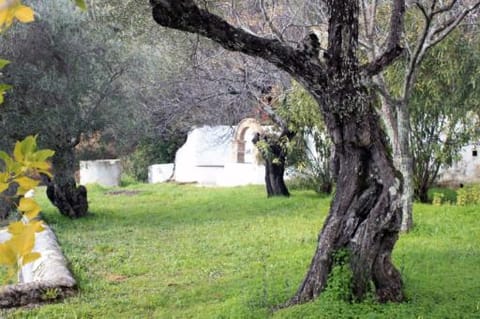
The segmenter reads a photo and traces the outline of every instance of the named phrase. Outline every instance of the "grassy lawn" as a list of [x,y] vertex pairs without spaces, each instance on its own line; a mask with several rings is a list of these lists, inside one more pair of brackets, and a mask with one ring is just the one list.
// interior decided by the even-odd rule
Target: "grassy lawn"
[[70,220],[57,213],[42,194],[38,196],[44,210],[44,217],[56,232],[79,285],[79,294],[60,303],[5,313],[6,318],[425,318],[480,318],[480,206],[467,207],[416,205],[414,210],[416,227],[412,233],[400,237],[394,252],[394,259],[404,278],[408,302],[401,304],[378,305],[373,302],[350,304],[324,297],[308,304],[272,312],[272,307],[286,301],[296,290],[306,271],[314,251],[317,234],[327,213],[329,200],[307,191],[294,191],[292,197],[267,199],[263,187],[248,187],[224,189],[169,185],[135,185],[124,188],[106,190],[97,186],[89,188],[91,216],[78,220]]

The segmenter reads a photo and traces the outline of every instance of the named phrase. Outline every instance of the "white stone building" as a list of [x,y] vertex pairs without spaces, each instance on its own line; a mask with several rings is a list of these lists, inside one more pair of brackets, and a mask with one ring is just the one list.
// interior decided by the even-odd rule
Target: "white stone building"
[[186,143],[176,152],[175,166],[173,178],[176,182],[187,183],[194,182],[201,185],[224,186],[234,186],[252,184],[264,184],[265,168],[252,141],[254,134],[263,132],[264,128],[254,119],[248,118],[243,120],[236,126],[205,126],[193,129],[188,135]]
[[455,163],[450,167],[445,169],[442,169],[439,174],[438,181],[441,184],[449,185],[454,186],[460,186],[460,184],[465,184],[480,183],[480,144],[474,144],[464,147],[461,151],[461,156],[460,160]]
[[[253,137],[256,132],[262,133],[270,128],[261,126],[259,122],[251,118],[243,119],[237,126],[205,126],[196,128],[189,132],[186,143],[177,151],[172,175],[172,163],[168,168],[168,173],[162,165],[161,173],[149,173],[149,182],[161,182],[167,179],[182,183],[196,183],[207,186],[234,186],[265,183],[265,168],[256,148],[252,142]],[[480,183],[480,145],[473,144],[463,148],[461,152],[461,159],[450,167],[440,171],[438,178],[439,183],[458,187],[461,184]],[[315,161],[320,161],[315,151],[314,142],[312,136],[307,136],[307,144],[309,151],[309,156]],[[149,171],[154,171],[154,167],[150,166]]]

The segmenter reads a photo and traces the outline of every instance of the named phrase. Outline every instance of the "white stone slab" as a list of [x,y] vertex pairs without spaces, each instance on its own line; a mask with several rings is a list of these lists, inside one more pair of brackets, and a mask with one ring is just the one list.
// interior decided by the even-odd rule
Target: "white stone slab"
[[[24,266],[19,273],[19,283],[17,284],[4,286],[0,288],[0,308],[4,308],[20,306],[28,304],[48,301],[65,297],[74,293],[76,282],[68,269],[66,261],[61,251],[55,235],[49,226],[45,226],[45,230],[36,234],[35,245],[33,251],[41,253],[41,257],[35,261]],[[4,229],[0,233],[0,242],[8,239],[10,235]],[[45,291],[50,291],[50,295],[46,294]]]
[[112,159],[110,160],[80,161],[80,184],[84,185],[89,184],[97,183],[103,186],[111,187],[120,186],[120,179],[122,170],[120,160],[118,159]]

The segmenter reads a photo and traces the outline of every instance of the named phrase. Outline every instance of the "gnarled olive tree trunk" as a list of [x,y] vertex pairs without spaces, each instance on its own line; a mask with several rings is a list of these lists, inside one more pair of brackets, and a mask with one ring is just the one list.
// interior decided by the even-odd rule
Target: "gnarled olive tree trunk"
[[335,162],[337,181],[336,193],[326,221],[319,235],[318,246],[306,276],[298,291],[288,304],[302,303],[317,297],[325,288],[335,252],[346,248],[350,253],[350,262],[353,273],[352,292],[355,298],[362,299],[373,281],[378,299],[383,302],[404,300],[400,275],[391,262],[391,254],[399,233],[401,221],[400,201],[402,186],[387,150],[384,134],[373,106],[373,100],[364,84],[402,53],[402,49],[398,46],[403,28],[404,0],[393,0],[390,27],[391,31],[387,40],[387,50],[376,59],[361,67],[357,58],[359,5],[358,0],[326,0],[329,15],[328,44],[324,62],[306,52],[291,47],[277,40],[262,38],[231,25],[221,18],[197,6],[193,0],[150,0],[153,7],[153,16],[156,22],[164,26],[203,35],[217,42],[227,49],[241,52],[267,60],[287,72],[299,82],[312,94],[319,104],[335,148]]
[[[261,136],[258,132],[252,141],[256,145],[260,152],[265,163],[265,182],[268,197],[277,196],[290,196],[290,194],[284,180],[286,157],[285,146],[281,139],[289,135],[284,132],[279,136],[275,136],[267,134]],[[258,143],[264,143],[263,147]]]
[[[326,286],[329,273],[332,268],[333,254],[340,249],[347,249],[351,255],[350,263],[353,272],[352,293],[355,298],[362,299],[372,283],[374,283],[377,297],[382,302],[403,300],[402,283],[400,275],[391,262],[391,255],[401,224],[401,184],[391,160],[388,156],[387,149],[378,118],[371,104],[359,98],[358,92],[347,92],[345,97],[352,97],[354,102],[351,106],[357,108],[364,108],[365,112],[360,116],[330,116],[329,128],[335,142],[335,165],[337,180],[336,193],[327,219],[319,236],[318,245],[309,270],[300,288],[289,303],[301,303],[317,297]],[[352,101],[337,101],[346,105]]]
[[53,180],[47,182],[47,195],[52,204],[56,206],[60,212],[62,214],[71,218],[77,218],[85,216],[88,211],[87,189],[81,185],[77,187],[74,176],[75,172],[75,156],[74,149],[68,146],[61,148],[57,148],[53,157],[52,162],[53,171],[54,175]]

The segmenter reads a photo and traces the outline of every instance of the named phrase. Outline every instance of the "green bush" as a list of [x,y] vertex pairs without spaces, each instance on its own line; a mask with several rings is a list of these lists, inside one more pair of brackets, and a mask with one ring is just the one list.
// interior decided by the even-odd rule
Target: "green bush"
[[286,180],[287,187],[292,190],[312,190],[321,195],[327,196],[332,193],[334,187],[331,183],[327,182],[323,183],[319,178],[312,175],[306,175],[302,176],[298,175],[294,177]]
[[457,192],[454,190],[449,188],[437,187],[433,187],[428,190],[428,196],[429,202],[430,202],[435,205],[439,205],[448,203],[452,203],[452,204],[457,202]]
[[137,181],[146,182],[148,178],[148,166],[155,164],[170,163],[174,161],[176,151],[184,142],[184,137],[175,137],[170,140],[165,140],[149,138],[144,140],[139,143],[134,152],[122,159],[122,164],[124,173]]

